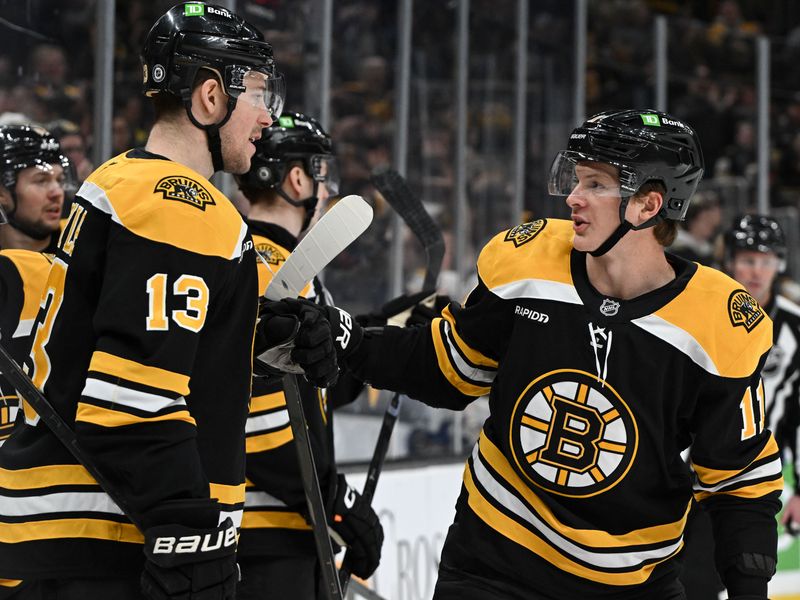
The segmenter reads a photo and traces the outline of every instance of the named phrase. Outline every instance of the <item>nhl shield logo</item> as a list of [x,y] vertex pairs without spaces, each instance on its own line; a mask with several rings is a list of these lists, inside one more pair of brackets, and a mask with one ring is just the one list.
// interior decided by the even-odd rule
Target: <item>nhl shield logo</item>
[[271,265],[278,265],[286,259],[282,252],[272,245],[267,243],[258,243],[255,247],[257,253],[262,257],[264,261]]
[[748,333],[760,323],[764,317],[764,312],[753,296],[743,289],[733,291],[729,298],[728,305],[729,316],[734,327],[743,326]]
[[599,311],[605,316],[612,316],[616,315],[620,307],[620,303],[612,300],[606,297],[599,308]]
[[159,192],[163,195],[164,199],[177,201],[185,203],[205,211],[206,205],[216,205],[211,193],[203,186],[198,182],[190,178],[183,176],[168,176],[161,179],[155,187],[154,192]]
[[504,241],[508,241],[513,242],[516,247],[518,247],[534,239],[544,228],[547,222],[546,219],[540,219],[535,221],[521,224],[513,228],[507,232]]

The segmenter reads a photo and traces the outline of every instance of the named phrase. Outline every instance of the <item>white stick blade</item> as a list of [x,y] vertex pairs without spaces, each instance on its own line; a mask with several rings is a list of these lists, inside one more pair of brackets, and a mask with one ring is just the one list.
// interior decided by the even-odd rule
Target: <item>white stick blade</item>
[[323,215],[315,226],[311,228],[273,277],[265,293],[266,299],[277,300],[287,297],[297,297],[308,282],[344,249],[364,232],[372,221],[373,211],[371,207],[360,195],[350,195],[341,199]]

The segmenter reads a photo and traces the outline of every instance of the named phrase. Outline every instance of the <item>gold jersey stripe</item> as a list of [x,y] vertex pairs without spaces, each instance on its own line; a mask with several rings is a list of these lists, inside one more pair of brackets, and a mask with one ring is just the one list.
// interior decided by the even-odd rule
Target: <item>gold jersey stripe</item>
[[117,411],[84,403],[79,403],[76,415],[76,421],[94,424],[103,427],[116,427],[157,422],[170,421],[184,421],[196,427],[196,422],[188,410],[177,411],[151,417],[142,417],[134,415],[130,413]]
[[441,319],[436,317],[431,324],[431,331],[438,362],[440,370],[451,385],[464,394],[477,397],[488,394],[490,390],[490,386],[479,386],[465,381],[451,364],[449,357],[445,348],[445,342],[441,337],[439,326]]
[[285,396],[283,391],[274,392],[274,393],[258,396],[251,397],[250,408],[250,413],[265,411],[286,406]]
[[772,323],[767,317],[750,331],[743,326],[733,327],[727,307],[728,297],[721,294],[719,290],[726,290],[730,293],[741,288],[739,284],[720,272],[700,265],[697,271],[688,283],[684,291],[675,299],[654,313],[675,327],[688,333],[705,351],[722,377],[741,378],[750,376],[755,370],[762,355],[768,351],[772,344]]
[[64,485],[97,485],[97,483],[91,476],[85,468],[79,465],[50,465],[25,469],[13,470],[0,468],[0,488],[19,490],[24,490]]
[[275,528],[301,530],[311,530],[310,526],[300,514],[286,511],[250,511],[246,510],[243,515],[241,528],[245,529],[268,528]]
[[[648,579],[656,565],[672,557],[674,553],[657,562],[646,565],[637,570],[620,573],[613,573],[589,568],[571,560],[526,528],[497,509],[481,495],[474,483],[468,468],[464,476],[464,484],[468,492],[468,504],[475,514],[493,529],[505,537],[535,553],[562,570],[585,579],[609,585],[629,585],[642,583]],[[676,553],[684,545],[681,543]]]
[[51,265],[51,261],[43,253],[16,249],[18,250],[3,250],[0,255],[5,256],[13,262],[19,272],[23,285],[23,305],[19,317],[19,321],[25,321],[35,319],[39,311],[42,292],[46,284]]
[[683,517],[677,521],[635,530],[622,534],[610,534],[604,531],[596,530],[576,529],[568,526],[559,521],[548,507],[513,470],[504,455],[488,438],[481,430],[479,445],[480,452],[491,467],[516,490],[517,494],[533,507],[534,512],[554,530],[574,542],[588,547],[601,548],[621,548],[638,545],[661,544],[678,538],[683,532],[691,504],[687,504]]
[[499,363],[496,361],[471,348],[459,335],[456,329],[454,316],[452,314],[448,304],[442,312],[442,318],[450,323],[450,331],[456,344],[468,360],[475,365],[487,367],[495,369],[498,368]]
[[189,377],[185,375],[156,367],[145,365],[138,362],[95,350],[90,363],[89,370],[107,374],[116,377],[144,385],[170,391],[184,396],[189,394]]
[[712,486],[738,475],[750,468],[754,463],[769,456],[777,454],[779,451],[774,437],[770,435],[769,440],[757,457],[753,461],[743,468],[738,470],[720,470],[704,467],[692,462],[692,467],[697,474],[703,485]]
[[[241,255],[242,234],[246,229],[241,216],[231,202],[206,178],[189,168],[173,161],[149,159],[129,158],[122,154],[111,159],[92,173],[79,191],[79,195],[107,213],[111,211],[125,228],[136,235],[157,242],[171,245],[197,254],[232,259]],[[197,193],[193,198],[199,202],[186,202],[187,197],[179,198],[169,193],[169,189],[176,189],[176,185],[193,189]],[[153,181],[167,184],[158,191],[159,187],[147,189],[141,182],[151,187]],[[152,218],[157,210],[160,218]]]
[[293,437],[290,425],[275,432],[247,437],[246,440],[246,454],[271,450],[292,441]]
[[116,542],[136,543],[140,544],[145,541],[141,533],[133,524],[104,520],[80,518],[76,519],[60,519],[44,521],[32,521],[20,523],[0,523],[0,543],[16,543],[54,539],[75,538],[108,540]]
[[245,484],[231,485],[226,484],[210,483],[210,497],[215,498],[221,503],[231,505],[240,504],[244,503],[245,497]]
[[695,493],[695,497],[699,502],[711,496],[723,494],[737,497],[750,499],[759,498],[774,492],[782,492],[784,485],[782,477],[778,476],[772,480],[766,481],[732,490],[727,490],[715,492],[699,492]]
[[572,285],[571,272],[569,262],[574,234],[571,221],[555,219],[547,219],[547,223],[538,235],[529,242],[518,246],[505,240],[506,232],[501,232],[490,241],[482,251],[478,261],[478,272],[484,283],[490,290],[509,283],[523,279],[537,279]]
[[23,580],[5,579],[0,579],[0,587],[4,587],[9,588],[16,587],[23,583]]

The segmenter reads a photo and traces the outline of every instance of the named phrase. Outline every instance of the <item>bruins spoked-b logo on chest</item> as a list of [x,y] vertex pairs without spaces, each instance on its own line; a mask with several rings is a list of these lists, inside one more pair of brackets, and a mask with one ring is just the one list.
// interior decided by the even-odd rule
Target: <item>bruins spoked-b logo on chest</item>
[[728,311],[731,322],[734,327],[743,326],[748,333],[764,319],[764,312],[753,296],[743,289],[739,289],[731,293],[728,302]]
[[544,228],[547,222],[546,219],[541,219],[534,221],[521,224],[513,228],[506,233],[504,240],[513,242],[516,247],[518,247],[534,239]]
[[155,186],[154,193],[159,192],[163,195],[164,199],[177,201],[185,203],[205,211],[206,206],[216,204],[212,195],[202,184],[188,177],[174,175],[163,177]]
[[280,250],[271,244],[265,242],[263,243],[257,243],[255,246],[256,251],[264,260],[266,262],[271,265],[278,265],[286,260],[286,258]]
[[526,478],[536,485],[556,494],[573,497],[586,497],[602,493],[619,483],[629,471],[637,451],[638,433],[636,423],[626,403],[607,382],[598,382],[597,377],[583,371],[566,369],[550,372],[534,380],[521,395],[511,416],[510,440],[515,462]]

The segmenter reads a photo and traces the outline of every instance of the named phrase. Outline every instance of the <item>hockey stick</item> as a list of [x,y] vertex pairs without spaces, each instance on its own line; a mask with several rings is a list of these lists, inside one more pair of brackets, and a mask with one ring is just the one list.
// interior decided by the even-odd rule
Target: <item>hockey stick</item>
[[[271,300],[299,296],[306,284],[347,246],[366,230],[372,219],[372,208],[359,196],[351,195],[342,199],[329,209],[318,222],[300,242],[271,280],[264,296]],[[326,514],[304,412],[295,375],[288,374],[283,377],[283,387],[303,484],[326,595],[331,600],[343,600],[328,529]]]
[[293,435],[314,537],[321,568],[326,595],[329,600],[343,600],[343,594],[337,572],[327,524],[327,518],[313,455],[309,434],[295,375],[288,374],[283,377],[283,386],[288,414]]
[[[415,236],[421,243],[426,253],[426,270],[422,290],[429,290],[435,288],[442,262],[445,248],[444,241],[441,231],[425,209],[418,195],[411,190],[405,178],[396,171],[391,169],[375,170],[371,177],[372,183],[400,216]],[[362,496],[367,503],[371,504],[388,450],[390,439],[401,408],[401,398],[399,393],[395,393],[386,409],[374,452],[369,465]],[[339,572],[342,589],[346,591],[351,574],[344,566]]]
[[270,300],[278,300],[288,297],[297,297],[308,282],[312,280],[325,266],[360,235],[364,232],[371,222],[373,214],[371,206],[358,195],[349,195],[340,200],[328,210],[305,236],[274,275],[265,293],[265,297]]
[[140,531],[144,531],[141,525],[142,521],[115,487],[98,469],[89,455],[79,446],[75,432],[67,424],[60,415],[2,345],[0,345],[0,371],[17,391],[31,406],[50,429],[59,441],[66,447],[79,463],[83,466],[128,518]]

